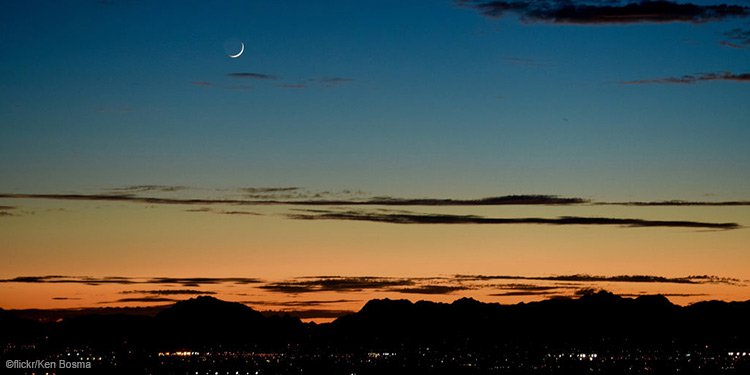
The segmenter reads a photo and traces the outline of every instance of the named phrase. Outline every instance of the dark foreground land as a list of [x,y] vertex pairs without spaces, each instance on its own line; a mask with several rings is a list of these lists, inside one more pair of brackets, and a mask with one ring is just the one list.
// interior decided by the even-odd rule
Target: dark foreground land
[[557,299],[534,303],[511,305],[487,304],[468,299],[460,299],[451,304],[386,300],[371,300],[357,313],[344,316],[329,324],[306,324],[290,316],[265,316],[244,305],[202,297],[176,303],[153,316],[122,314],[72,316],[57,322],[45,322],[20,317],[11,312],[0,310],[1,373],[52,374],[77,373],[106,374],[529,374],[750,374],[750,302],[703,302],[684,307],[674,305],[662,296],[623,298],[604,291],[572,299]]

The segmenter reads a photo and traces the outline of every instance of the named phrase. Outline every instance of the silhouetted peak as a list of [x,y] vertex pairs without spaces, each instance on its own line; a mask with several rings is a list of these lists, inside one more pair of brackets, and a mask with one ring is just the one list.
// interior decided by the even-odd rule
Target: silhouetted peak
[[157,318],[184,319],[200,319],[204,318],[221,319],[263,319],[262,314],[243,304],[236,302],[229,302],[208,296],[200,296],[179,302],[157,314]]
[[644,295],[636,297],[636,302],[645,305],[657,307],[657,306],[662,307],[670,307],[674,306],[666,297],[660,294],[655,295]]
[[360,311],[360,313],[376,313],[407,309],[413,305],[409,300],[401,299],[397,300],[393,300],[386,298],[384,299],[376,299],[368,301],[363,307]]
[[451,305],[459,307],[472,306],[476,306],[483,305],[483,303],[469,297],[464,297],[454,301]]
[[608,291],[604,290],[583,289],[575,293],[580,296],[580,300],[584,301],[595,302],[610,302],[622,300],[622,297]]

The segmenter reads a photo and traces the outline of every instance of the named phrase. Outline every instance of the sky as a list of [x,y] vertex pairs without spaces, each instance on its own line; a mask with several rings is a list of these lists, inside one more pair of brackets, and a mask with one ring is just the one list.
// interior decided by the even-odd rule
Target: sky
[[[91,1],[11,1],[0,4],[0,292],[0,308],[61,308],[162,303],[204,292],[262,309],[354,311],[368,299],[385,297],[450,301],[465,296],[504,304],[570,294],[589,288],[603,288],[624,294],[664,293],[680,304],[703,299],[750,300],[750,234],[745,227],[750,223],[750,126],[750,4],[747,0],[678,2],[580,1],[284,1],[197,2]],[[216,278],[199,283],[165,278]]]

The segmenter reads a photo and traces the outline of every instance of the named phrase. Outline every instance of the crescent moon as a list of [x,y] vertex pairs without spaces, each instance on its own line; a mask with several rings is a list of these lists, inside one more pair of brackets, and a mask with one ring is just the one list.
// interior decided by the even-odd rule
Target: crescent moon
[[233,55],[228,55],[228,57],[233,58],[237,58],[241,56],[244,51],[244,44],[245,43],[241,42],[241,47],[240,51],[237,54]]

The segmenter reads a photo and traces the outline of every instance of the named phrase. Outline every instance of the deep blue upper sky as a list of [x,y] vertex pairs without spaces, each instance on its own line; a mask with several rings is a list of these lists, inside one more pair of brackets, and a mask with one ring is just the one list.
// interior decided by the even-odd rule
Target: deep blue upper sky
[[[357,188],[375,193],[408,196],[477,196],[522,193],[548,193],[602,198],[689,199],[711,194],[726,199],[745,198],[750,178],[750,81],[732,78],[750,72],[750,46],[743,33],[750,29],[747,11],[736,17],[720,17],[699,22],[563,23],[511,13],[497,19],[452,1],[348,1],[180,2],[116,1],[12,1],[0,5],[0,191],[56,192],[150,183],[203,186],[292,185],[318,189]],[[228,59],[223,45],[234,38],[243,41],[247,47],[240,59]],[[231,73],[254,73],[268,78],[234,77]],[[687,75],[694,77],[692,83],[670,83]],[[724,35],[739,28],[739,36]]]

